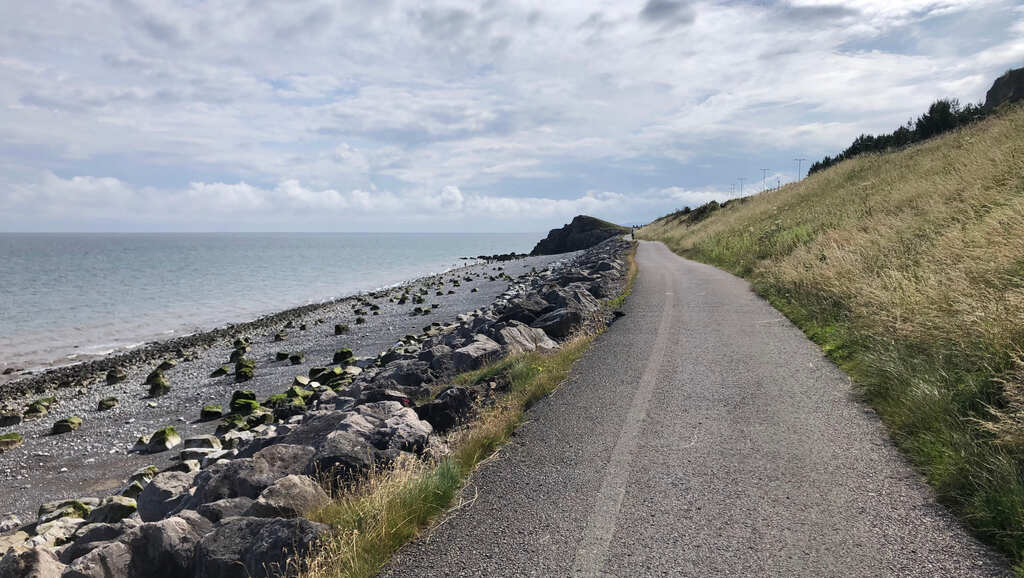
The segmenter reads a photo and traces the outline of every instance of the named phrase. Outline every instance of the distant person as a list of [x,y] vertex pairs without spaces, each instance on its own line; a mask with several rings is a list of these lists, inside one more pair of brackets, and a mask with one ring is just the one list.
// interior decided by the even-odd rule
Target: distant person
[[635,226],[631,226],[631,240],[635,240]]

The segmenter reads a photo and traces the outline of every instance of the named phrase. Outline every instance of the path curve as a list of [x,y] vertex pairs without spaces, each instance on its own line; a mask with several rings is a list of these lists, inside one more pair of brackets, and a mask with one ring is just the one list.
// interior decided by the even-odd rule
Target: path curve
[[622,318],[597,340],[555,395],[532,408],[527,422],[496,458],[480,468],[463,494],[464,503],[435,528],[399,552],[382,574],[389,576],[1007,576],[1006,562],[966,534],[894,447],[873,411],[853,399],[849,379],[823,356],[819,348],[752,291],[747,282],[712,267],[682,259],[659,243],[641,242],[637,255],[640,272]]

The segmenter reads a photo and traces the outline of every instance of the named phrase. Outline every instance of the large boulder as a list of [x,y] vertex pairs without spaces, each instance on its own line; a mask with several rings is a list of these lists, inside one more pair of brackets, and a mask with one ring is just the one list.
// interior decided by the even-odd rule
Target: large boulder
[[241,458],[214,464],[197,475],[193,495],[185,504],[184,508],[195,509],[201,505],[229,498],[244,497],[255,499],[268,487],[281,478],[292,473],[305,473],[315,451],[312,447],[282,443],[271,445],[258,451],[250,458]]
[[420,419],[429,423],[436,432],[444,432],[459,424],[468,414],[472,407],[474,399],[474,392],[470,389],[459,387],[451,387],[440,393],[434,400],[415,408],[416,413]]
[[453,356],[453,365],[455,370],[461,372],[475,370],[496,359],[501,355],[501,347],[497,342],[482,334],[476,334],[470,343],[454,351]]
[[413,387],[422,385],[426,381],[432,381],[433,378],[429,370],[429,363],[413,359],[407,360],[398,360],[388,363],[374,379],[375,382],[393,382],[395,385],[403,387]]
[[244,515],[255,501],[247,497],[237,497],[235,498],[227,498],[201,505],[197,508],[197,512],[212,522],[216,523],[225,518]]
[[90,523],[83,526],[76,531],[73,541],[60,555],[61,561],[68,564],[85,555],[109,542],[117,539],[127,531],[139,525],[137,521],[130,519],[115,524],[103,523]]
[[253,578],[282,575],[295,568],[290,565],[296,560],[301,560],[320,538],[330,532],[327,526],[301,519],[235,517],[223,520],[212,532],[203,539],[198,551],[195,577],[200,578]]
[[144,488],[137,498],[138,513],[142,520],[148,522],[159,520],[163,518],[178,507],[188,495],[188,491],[197,473],[188,473],[177,471],[168,471],[159,474]]
[[552,229],[546,238],[537,243],[530,255],[546,255],[562,253],[586,249],[598,244],[611,237],[628,233],[630,229],[589,216],[578,215],[568,224],[559,229]]
[[122,496],[110,496],[101,501],[100,505],[93,509],[87,519],[87,523],[114,523],[130,516],[137,511],[137,504],[136,500]]
[[36,547],[21,552],[14,550],[10,551],[0,559],[0,576],[4,577],[21,578],[59,578],[65,569],[65,565],[60,562],[51,549],[42,547]]
[[991,112],[1000,105],[1006,103],[1012,103],[1024,99],[1024,68],[1019,68],[1010,70],[998,78],[987,92],[984,107],[985,112]]
[[513,355],[540,350],[546,352],[558,349],[558,344],[548,337],[546,333],[540,328],[532,328],[522,323],[514,321],[494,333],[496,342],[502,345],[507,355]]
[[308,476],[291,474],[278,480],[272,485],[264,490],[248,510],[246,515],[256,517],[269,517],[296,518],[327,503],[330,499],[326,492],[314,481]]
[[582,325],[584,318],[581,312],[575,309],[566,308],[562,308],[551,312],[534,321],[530,326],[542,330],[549,336],[554,339],[559,339],[563,340],[567,338],[578,328]]
[[510,321],[517,321],[528,324],[552,309],[552,305],[533,292],[509,300],[498,320],[499,322]]

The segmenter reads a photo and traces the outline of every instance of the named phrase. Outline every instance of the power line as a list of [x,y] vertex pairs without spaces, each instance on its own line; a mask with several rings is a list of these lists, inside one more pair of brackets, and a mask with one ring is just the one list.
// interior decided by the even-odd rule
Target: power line
[[738,180],[740,184],[740,194],[742,197],[743,193],[743,183],[745,179],[746,178],[740,177]]
[[762,173],[762,193],[766,188],[766,176],[770,169],[764,168],[761,169]]
[[799,181],[801,178],[802,173],[801,170],[801,166],[802,162],[806,161],[808,159],[800,157],[802,158],[798,158],[792,159],[797,162],[798,166],[797,171],[797,176],[796,180]]

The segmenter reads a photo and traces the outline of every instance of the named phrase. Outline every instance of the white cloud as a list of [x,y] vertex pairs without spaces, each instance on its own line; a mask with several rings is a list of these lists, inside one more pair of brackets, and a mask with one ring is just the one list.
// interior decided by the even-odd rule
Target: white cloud
[[[944,95],[975,101],[1005,68],[1022,64],[1024,12],[1010,0],[882,0],[759,2],[596,1],[592,2],[403,2],[299,0],[283,3],[230,0],[200,6],[163,0],[117,0],[106,4],[53,0],[0,5],[0,184],[0,204],[31,194],[40,203],[57,202],[41,185],[70,194],[54,175],[105,175],[73,185],[112,212],[115,201],[167,210],[166,226],[193,205],[240,226],[255,227],[270,215],[302,223],[301,209],[371,216],[385,225],[387,211],[408,212],[407,222],[421,225],[409,206],[434,219],[488,219],[507,229],[515,215],[526,229],[571,210],[610,210],[609,216],[635,217],[638,209],[661,210],[650,190],[727,190],[739,175],[754,180],[761,166],[788,166],[794,155],[817,157],[840,150],[858,133],[890,130]],[[61,208],[39,206],[32,226],[46,228]],[[621,189],[622,198],[588,190]]]

